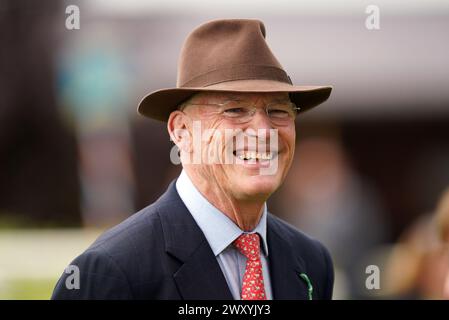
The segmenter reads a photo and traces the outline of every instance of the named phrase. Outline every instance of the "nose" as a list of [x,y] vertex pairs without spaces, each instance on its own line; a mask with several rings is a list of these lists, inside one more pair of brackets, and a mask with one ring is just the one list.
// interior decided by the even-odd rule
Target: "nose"
[[273,129],[273,127],[269,117],[268,116],[264,108],[257,108],[255,113],[248,126],[252,129],[257,133],[260,132],[257,130],[265,129],[264,137],[268,139],[269,135],[270,129]]
[[251,120],[247,125],[245,132],[247,138],[246,142],[249,148],[257,148],[257,150],[270,150],[269,146],[271,139],[270,135],[273,128],[270,120],[264,109],[258,107]]

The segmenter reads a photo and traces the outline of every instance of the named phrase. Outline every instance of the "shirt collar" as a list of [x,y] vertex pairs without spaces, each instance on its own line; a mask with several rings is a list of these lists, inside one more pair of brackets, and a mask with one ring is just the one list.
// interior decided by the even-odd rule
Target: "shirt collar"
[[198,225],[204,234],[216,257],[243,233],[258,233],[261,238],[264,254],[268,256],[268,247],[266,239],[266,231],[267,209],[266,203],[264,203],[263,213],[257,226],[250,232],[246,232],[242,230],[228,217],[208,201],[199,191],[194,185],[183,169],[176,182],[176,186],[177,192]]

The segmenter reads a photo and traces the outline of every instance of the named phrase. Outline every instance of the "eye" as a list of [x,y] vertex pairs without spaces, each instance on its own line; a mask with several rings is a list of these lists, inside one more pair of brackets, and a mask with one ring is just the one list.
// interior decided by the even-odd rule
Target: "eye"
[[268,109],[268,114],[270,117],[279,118],[287,118],[291,115],[290,114],[288,111],[281,109],[270,109],[269,111]]
[[227,109],[223,112],[224,114],[225,115],[229,117],[237,117],[242,116],[246,114],[247,114],[247,110],[245,108],[239,107],[234,107],[236,108],[231,108]]

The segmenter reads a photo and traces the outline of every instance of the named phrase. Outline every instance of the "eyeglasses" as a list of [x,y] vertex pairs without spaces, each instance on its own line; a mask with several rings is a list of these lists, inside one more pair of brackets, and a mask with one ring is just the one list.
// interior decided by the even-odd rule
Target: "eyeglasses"
[[[256,107],[249,102],[240,100],[230,100],[222,103],[211,104],[205,103],[206,104],[188,103],[182,107],[189,105],[208,105],[217,106],[220,108],[215,113],[219,114],[223,118],[237,124],[249,123],[259,108]],[[287,125],[293,121],[300,109],[293,102],[287,101],[271,102],[264,107],[264,111],[272,123],[279,126]]]

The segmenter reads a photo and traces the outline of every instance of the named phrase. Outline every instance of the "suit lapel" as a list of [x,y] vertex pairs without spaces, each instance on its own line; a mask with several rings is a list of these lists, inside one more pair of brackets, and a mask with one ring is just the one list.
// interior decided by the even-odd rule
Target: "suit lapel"
[[182,266],[174,273],[173,277],[180,294],[183,299],[224,299],[229,300],[233,299],[222,271],[203,233],[180,198],[175,187],[175,180],[170,185],[167,191],[158,201],[158,209],[164,236],[166,252],[170,254],[182,262]]
[[267,239],[269,250],[269,256],[270,276],[273,293],[273,299],[308,299],[308,287],[305,281],[301,278],[300,274],[306,271],[304,262],[298,255],[298,257],[293,254],[293,249],[288,241],[282,235],[276,222],[270,213],[267,218]]
[[203,241],[198,248],[194,251],[192,255],[175,274],[174,277],[176,283],[181,294],[184,299],[195,299],[228,300],[233,299],[221,269],[218,264],[216,258],[207,242],[208,241]]

